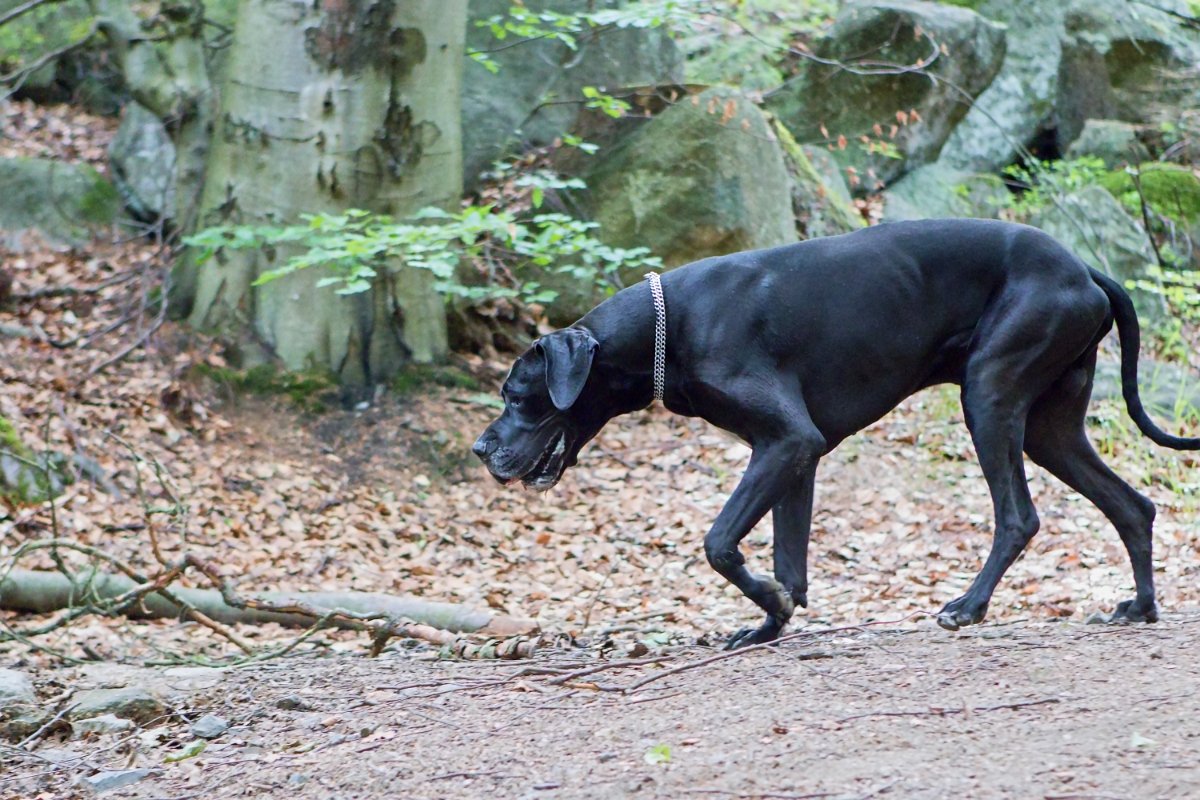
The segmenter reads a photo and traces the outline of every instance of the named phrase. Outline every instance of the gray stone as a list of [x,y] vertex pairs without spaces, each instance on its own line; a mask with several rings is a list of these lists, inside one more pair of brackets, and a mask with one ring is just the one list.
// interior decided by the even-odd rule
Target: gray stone
[[[1056,204],[1036,214],[1030,223],[1049,233],[1089,264],[1121,283],[1144,276],[1146,266],[1155,262],[1154,253],[1142,228],[1126,211],[1112,194],[1100,186],[1092,185],[1064,197]],[[1139,290],[1130,292],[1141,319],[1161,318],[1164,311],[1162,298]]]
[[68,716],[72,721],[87,719],[108,714],[142,723],[148,723],[164,714],[164,709],[160,701],[142,687],[126,687],[117,689],[99,689],[80,692],[73,696],[72,701],[76,704]]
[[[864,226],[865,221],[853,206],[849,191],[836,164],[827,153],[815,148],[805,148],[797,144],[783,125],[776,121],[775,130],[781,145],[790,180],[793,213],[798,236],[805,239],[845,233]],[[822,167],[818,169],[810,153],[815,155]]]
[[611,244],[623,247],[647,246],[670,267],[716,255],[796,241],[789,183],[782,150],[764,114],[738,90],[717,87],[680,101],[595,157],[592,169],[584,175],[590,190],[587,199],[596,220],[601,223],[600,235]]
[[0,668],[0,713],[4,713],[9,709],[19,706],[23,708],[36,703],[36,695],[31,681],[23,672],[6,668]]
[[[1139,359],[1139,393],[1144,405],[1151,413],[1168,419],[1185,418],[1200,408],[1200,383],[1191,370],[1184,366],[1160,361],[1142,353]],[[1093,398],[1121,400],[1122,390],[1119,361],[1104,359],[1097,362],[1093,392]]]
[[1090,156],[1102,159],[1110,169],[1127,164],[1139,164],[1150,159],[1149,149],[1138,139],[1138,127],[1132,124],[1116,120],[1087,120],[1077,139],[1071,144],[1066,153],[1067,158],[1075,159]]
[[883,221],[895,221],[932,218],[965,217],[996,218],[1012,196],[997,176],[955,169],[939,162],[921,167],[907,174],[884,191]]
[[986,90],[976,96],[973,106],[947,140],[940,159],[949,166],[970,171],[991,171],[1011,163],[1020,149],[1053,124],[1066,5],[1062,0],[985,0],[977,6],[980,14],[1007,25],[1007,47],[1001,69]]
[[115,185],[128,211],[136,218],[145,221],[155,221],[161,218],[173,219],[176,211],[174,173],[176,156],[174,145],[162,122],[150,111],[136,102],[130,102],[125,108],[120,125],[109,147],[109,161]]
[[1200,38],[1185,28],[1179,19],[1149,3],[1133,3],[1122,0],[1072,0],[1065,15],[1061,60],[1058,74],[1057,133],[1060,148],[1064,149],[1080,135],[1087,119],[1116,119],[1132,122],[1150,122],[1159,111],[1167,112],[1183,102],[1195,103],[1195,81],[1192,68],[1200,56]]
[[211,714],[206,714],[191,725],[190,730],[193,735],[203,739],[214,739],[222,735],[229,729],[230,725],[228,721],[218,716]]
[[55,453],[35,453],[23,446],[13,447],[11,443],[0,443],[0,495],[12,502],[23,504],[37,504],[61,495],[66,485],[72,482],[74,477],[68,467],[67,460]]
[[109,791],[134,784],[155,773],[155,770],[143,768],[141,769],[117,770],[102,771],[82,779],[83,783],[98,793]]
[[917,0],[866,0],[845,5],[827,36],[814,45],[815,54],[825,59],[851,64],[869,54],[870,62],[909,66],[927,62],[926,75],[896,70],[888,74],[863,75],[841,67],[806,60],[798,77],[772,96],[767,107],[780,117],[799,141],[807,143],[846,140],[833,155],[844,166],[855,168],[860,179],[859,191],[870,191],[913,168],[936,160],[953,128],[969,110],[961,93],[975,97],[987,87],[1001,66],[1006,49],[1003,27],[968,9]]
[[312,710],[312,705],[300,695],[290,694],[277,699],[274,704],[277,709],[288,710],[305,711]]
[[48,159],[14,158],[0,160],[0,243],[1,247],[20,252],[35,244],[35,238],[28,234],[35,232],[51,243],[77,245],[86,243],[97,229],[111,225],[116,217],[119,204],[115,188],[90,166],[64,163]]
[[[476,184],[479,174],[521,142],[544,146],[571,128],[583,107],[582,86],[595,86],[616,94],[626,87],[674,83],[683,81],[683,63],[681,54],[665,28],[610,28],[579,37],[577,51],[553,40],[536,41],[498,50],[511,40],[496,40],[488,27],[475,24],[506,12],[512,4],[509,0],[471,0],[467,32],[467,50],[487,51],[500,69],[493,75],[469,57],[465,66],[462,99],[464,180],[468,189]],[[563,13],[578,11],[593,5],[585,0],[532,0],[524,5],[534,11],[549,9]],[[600,8],[617,6],[621,3],[610,0],[593,4]]]
[[78,734],[104,734],[125,732],[130,730],[135,726],[131,720],[118,717],[112,714],[104,714],[97,716],[79,720],[72,723],[73,730]]

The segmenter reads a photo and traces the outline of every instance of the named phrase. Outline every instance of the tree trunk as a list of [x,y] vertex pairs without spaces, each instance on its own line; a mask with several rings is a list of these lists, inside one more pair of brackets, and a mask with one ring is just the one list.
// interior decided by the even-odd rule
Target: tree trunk
[[[355,207],[402,218],[425,206],[454,206],[462,180],[459,99],[467,0],[241,0],[223,92],[219,122],[210,150],[199,227],[221,224],[289,224],[304,212],[341,212]],[[344,384],[363,385],[387,379],[409,360],[428,362],[445,355],[445,312],[427,271],[397,266],[379,277],[371,291],[346,297],[315,285],[323,275],[311,268],[257,288],[251,285],[257,276],[292,254],[283,250],[272,254],[231,250],[200,268],[185,264],[177,270],[178,296],[190,304],[190,321],[238,345],[244,366],[277,356],[288,369],[318,368],[334,372]]]
[[175,190],[178,228],[190,229],[195,219],[213,123],[214,101],[204,51],[202,31],[205,15],[204,5],[198,0],[175,4],[169,15],[162,15],[152,30],[145,30],[142,19],[129,6],[127,0],[91,0],[91,7],[108,40],[134,98],[165,123],[176,145]]

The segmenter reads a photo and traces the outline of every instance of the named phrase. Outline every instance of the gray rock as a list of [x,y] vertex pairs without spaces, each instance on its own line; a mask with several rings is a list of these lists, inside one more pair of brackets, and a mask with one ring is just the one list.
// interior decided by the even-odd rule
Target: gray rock
[[131,720],[118,717],[112,714],[104,714],[97,716],[79,720],[72,723],[73,730],[78,734],[104,734],[125,732],[130,730],[135,726]]
[[998,176],[955,169],[939,162],[921,167],[907,174],[884,191],[883,221],[892,221],[952,217],[998,218],[1000,211],[1012,197]]
[[277,699],[274,704],[276,708],[286,710],[307,711],[313,708],[309,702],[299,695],[291,694],[293,695],[287,695]]
[[980,14],[1007,25],[1007,47],[1001,69],[986,90],[976,96],[972,107],[947,140],[940,157],[947,166],[969,171],[992,171],[1011,163],[1020,148],[1035,138],[1040,131],[1053,125],[1066,5],[1062,0],[984,0],[977,8]]
[[70,164],[39,158],[0,158],[0,184],[5,190],[0,195],[0,246],[22,253],[36,242],[29,235],[33,230],[49,242],[67,245],[80,245],[89,239],[96,229],[113,223],[119,203],[115,188],[98,172],[85,164]]
[[[797,232],[803,239],[841,234],[863,227],[865,221],[854,207],[847,186],[835,162],[826,152],[816,148],[805,148],[797,144],[785,127],[777,122],[775,132],[781,144],[790,179],[792,206]],[[822,164],[820,170],[815,163]],[[814,154],[817,162],[809,154]]]
[[52,243],[80,245],[88,241],[96,229],[113,224],[120,204],[114,187],[90,166],[64,163],[47,159],[15,158],[0,160],[0,243],[1,247],[20,252],[33,245],[35,240],[28,235],[33,231]]
[[[1145,407],[1154,415],[1170,419],[1186,416],[1200,408],[1200,384],[1193,372],[1186,367],[1157,360],[1142,353],[1139,359],[1139,393]],[[1117,361],[1104,359],[1097,362],[1093,392],[1093,398],[1121,400],[1122,396],[1120,365]]]
[[620,247],[647,246],[670,267],[715,255],[796,241],[788,174],[781,148],[764,114],[736,89],[716,88],[682,100],[593,158],[593,168],[584,175],[589,187],[588,202],[605,241]]
[[[467,50],[494,51],[490,55],[500,69],[493,75],[469,57],[465,66],[462,100],[464,179],[467,188],[474,186],[480,173],[519,142],[546,145],[572,127],[582,108],[582,86],[596,86],[615,93],[626,87],[674,83],[683,81],[683,63],[681,54],[665,28],[613,28],[580,38],[577,51],[551,39],[499,50],[507,41],[496,40],[488,28],[475,24],[506,12],[512,4],[507,0],[471,0],[467,32]],[[547,9],[567,13],[587,8],[587,0],[532,0],[524,5],[534,12]],[[614,0],[594,4],[600,8],[620,5]]]
[[[1091,185],[1063,198],[1060,202],[1035,215],[1030,223],[1048,232],[1088,263],[1121,283],[1144,276],[1145,267],[1154,262],[1155,257],[1143,229],[1126,211],[1111,193],[1099,186]],[[1156,295],[1133,290],[1131,294],[1141,319],[1160,318],[1164,311],[1162,299]]]
[[76,705],[67,717],[71,720],[82,720],[108,714],[142,723],[148,723],[164,714],[164,709],[160,701],[142,687],[126,687],[117,689],[98,689],[79,692],[71,699]]
[[98,794],[134,784],[153,774],[155,770],[142,768],[138,769],[102,771],[91,776],[83,777],[82,782]]
[[1195,103],[1195,80],[1191,70],[1200,56],[1200,38],[1184,27],[1179,19],[1149,3],[1133,3],[1122,0],[1073,0],[1066,11],[1057,92],[1057,134],[1060,148],[1064,149],[1080,135],[1087,119],[1117,119],[1132,122],[1150,122],[1158,111],[1166,112],[1185,102]]
[[0,668],[0,714],[17,707],[25,708],[36,703],[36,695],[31,681],[23,672],[6,668]]
[[193,735],[203,739],[214,739],[222,735],[229,729],[230,725],[228,721],[218,716],[211,714],[206,714],[191,725],[189,729]]
[[[778,114],[799,141],[809,143],[845,139],[848,145],[834,153],[840,163],[858,170],[861,191],[869,191],[918,166],[935,161],[954,127],[968,111],[961,92],[975,97],[987,87],[1000,68],[1005,52],[1004,28],[968,9],[915,0],[865,0],[845,5],[828,35],[813,47],[818,57],[851,63],[868,53],[871,61],[908,66],[932,60],[926,70],[941,80],[914,73],[860,75],[843,68],[807,61],[798,76],[769,99],[767,108]],[[915,111],[920,119],[902,116]]]
[[1071,144],[1066,153],[1066,157],[1072,159],[1090,156],[1101,158],[1110,169],[1127,164],[1139,164],[1150,159],[1149,149],[1138,139],[1138,127],[1132,124],[1116,120],[1094,120],[1087,120],[1077,139]]
[[150,111],[136,102],[130,102],[125,108],[120,125],[109,147],[109,161],[115,185],[126,207],[133,216],[143,221],[155,221],[161,218],[173,219],[176,212],[174,174],[176,155],[174,145],[162,122]]

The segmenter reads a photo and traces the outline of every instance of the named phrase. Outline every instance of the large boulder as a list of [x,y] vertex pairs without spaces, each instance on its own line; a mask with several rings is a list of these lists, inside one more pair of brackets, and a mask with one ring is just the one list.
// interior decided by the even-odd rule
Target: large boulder
[[887,222],[918,219],[958,217],[998,218],[1000,211],[1011,202],[1011,195],[1001,179],[995,175],[959,170],[939,162],[918,168],[902,177],[883,192],[884,205],[882,219]]
[[835,143],[835,157],[860,177],[859,189],[868,191],[938,157],[951,131],[970,108],[963,94],[973,98],[987,87],[1001,66],[1005,51],[1004,28],[969,9],[916,0],[866,0],[848,4],[839,14],[829,33],[813,47],[818,60],[805,60],[797,77],[770,98],[767,106],[782,119],[800,142]]
[[1126,164],[1137,164],[1149,159],[1150,155],[1148,148],[1139,140],[1137,125],[1117,120],[1094,120],[1087,120],[1079,135],[1066,151],[1065,156],[1069,159],[1088,157],[1100,158],[1110,170]]
[[797,234],[804,239],[846,233],[864,226],[865,221],[855,208],[847,185],[835,162],[823,150],[800,146],[782,124],[774,120],[774,129],[781,145],[789,177],[792,205]]
[[1007,25],[1007,47],[1001,69],[986,90],[976,96],[974,104],[946,142],[940,160],[948,166],[963,170],[978,171],[996,170],[1012,162],[1022,148],[1053,127],[1065,9],[1070,4],[1059,0],[984,0],[976,6],[980,14]]
[[36,232],[49,242],[79,246],[88,241],[97,229],[114,223],[119,207],[118,195],[112,184],[89,166],[36,158],[0,159],[0,243],[9,250],[22,251],[33,243],[28,233]]
[[[617,93],[626,87],[682,82],[684,60],[665,27],[600,28],[578,36],[578,47],[574,50],[553,39],[523,42],[514,47],[509,39],[497,40],[485,21],[506,13],[513,4],[510,0],[471,0],[467,34],[467,51],[485,52],[498,69],[493,74],[468,56],[463,83],[462,102],[464,181],[468,189],[475,185],[481,172],[520,143],[544,146],[573,126],[583,106],[582,87],[593,86]],[[531,0],[524,5],[531,11],[551,10],[562,13],[581,11],[598,4],[584,0]],[[618,6],[621,0],[608,0],[599,6]]]
[[715,88],[683,99],[611,146],[600,151],[584,177],[588,185],[587,202],[605,241],[620,247],[647,246],[670,267],[721,254],[788,243],[797,239],[793,217],[791,188],[783,152],[765,115],[738,90]]
[[[1035,214],[1030,223],[1048,232],[1086,262],[1122,284],[1146,276],[1146,267],[1155,262],[1155,255],[1145,231],[1108,190],[1098,185],[1091,185],[1064,197],[1057,203]],[[1156,295],[1134,290],[1131,295],[1142,319],[1161,318],[1164,308],[1162,299]]]
[[1200,38],[1171,13],[1173,3],[1137,3],[1120,0],[1073,0],[1066,11],[1057,92],[1057,137],[1060,148],[1064,150],[1080,135],[1088,119],[1116,119],[1131,122],[1148,122],[1184,103],[1195,105],[1194,65],[1200,58]]
[[163,123],[151,112],[139,103],[129,102],[126,107],[119,127],[109,147],[109,161],[115,185],[127,209],[136,218],[148,222],[174,218],[176,213],[174,176],[176,155],[174,145]]

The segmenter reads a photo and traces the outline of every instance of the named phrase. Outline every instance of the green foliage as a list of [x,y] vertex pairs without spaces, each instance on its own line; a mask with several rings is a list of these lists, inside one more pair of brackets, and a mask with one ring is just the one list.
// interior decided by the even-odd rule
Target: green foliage
[[[10,23],[0,27],[0,74],[11,71],[35,60],[45,54],[62,48],[85,37],[90,30],[93,18],[86,2],[75,1],[45,6],[29,12]],[[5,4],[0,3],[0,7],[8,8]]]
[[[697,4],[695,0],[636,0],[613,9],[586,10],[575,13],[563,13],[551,10],[536,11],[519,4],[511,5],[507,12],[475,22],[477,26],[489,29],[496,41],[504,41],[513,38],[519,40],[556,40],[572,50],[578,49],[581,36],[596,30],[606,28],[636,28],[657,27],[682,8]],[[499,68],[486,50],[471,50],[466,55],[494,74]]]
[[1188,168],[1170,163],[1152,162],[1138,166],[1134,172],[1129,168],[1111,171],[1099,178],[1100,184],[1110,191],[1127,209],[1140,218],[1141,212],[1141,200],[1134,178],[1135,174],[1141,183],[1142,193],[1152,213],[1189,225],[1200,218],[1200,179]]
[[460,370],[451,367],[410,363],[393,378],[393,387],[400,396],[411,394],[427,386],[437,386],[478,392],[481,387],[479,381],[472,376]]
[[1126,282],[1127,288],[1144,290],[1162,296],[1171,312],[1192,324],[1200,324],[1200,272],[1183,269],[1165,269],[1157,265],[1147,265],[1145,272],[1146,277]]
[[1012,199],[1009,209],[1012,217],[1019,220],[1024,220],[1054,204],[1063,197],[1098,181],[1107,169],[1103,160],[1097,157],[1088,156],[1071,160],[1044,161],[1034,160],[1025,165],[1013,165],[1005,168],[1004,173],[1010,184],[1015,184],[1019,191]]
[[631,104],[625,101],[605,93],[593,86],[583,86],[582,90],[583,96],[587,98],[586,107],[590,109],[596,109],[613,118],[619,118],[631,108]]
[[[516,298],[525,303],[549,303],[557,294],[521,277],[529,264],[563,273],[610,291],[616,287],[615,272],[624,267],[658,268],[662,263],[645,248],[622,249],[608,246],[592,235],[599,224],[556,213],[537,213],[525,218],[510,209],[471,205],[454,214],[435,208],[424,208],[408,221],[360,210],[338,214],[303,215],[303,224],[288,226],[223,226],[206,229],[183,240],[196,250],[196,262],[205,263],[222,250],[261,249],[272,259],[277,248],[286,247],[293,253],[282,265],[261,274],[254,285],[263,285],[297,271],[319,265],[328,272],[317,284],[334,288],[341,295],[366,291],[394,265],[430,270],[435,279],[435,288],[448,299],[460,298],[473,302],[493,298]],[[518,176],[513,183],[528,191],[535,211],[540,209],[547,190],[582,188],[582,182],[543,171]],[[482,285],[464,282],[462,266],[468,262],[484,265]]]

